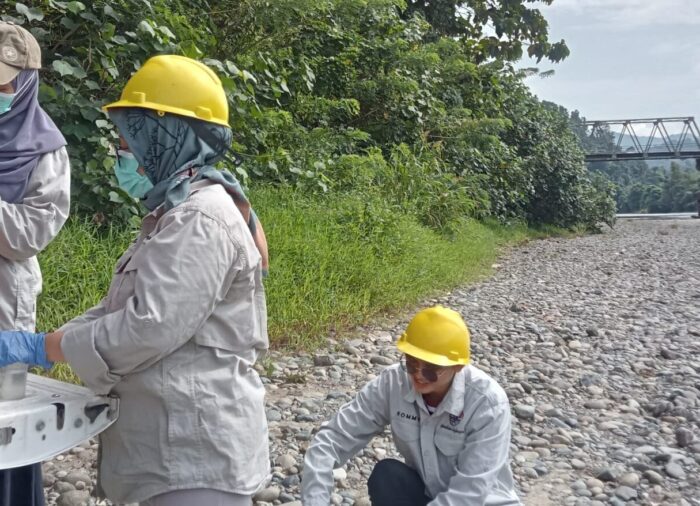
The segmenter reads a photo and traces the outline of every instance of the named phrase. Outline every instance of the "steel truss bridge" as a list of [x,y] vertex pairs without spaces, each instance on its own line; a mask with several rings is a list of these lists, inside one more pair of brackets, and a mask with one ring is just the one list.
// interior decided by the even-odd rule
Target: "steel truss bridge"
[[[700,170],[700,132],[693,116],[664,118],[588,121],[585,122],[588,135],[593,138],[599,133],[609,135],[611,131],[616,134],[616,144],[610,152],[589,153],[585,154],[585,162],[619,161],[626,160],[692,159],[696,159],[696,165]],[[651,126],[650,135],[638,136],[637,130],[648,131]],[[624,139],[629,139],[627,143],[623,143]],[[611,127],[621,127],[617,128],[613,131]],[[669,131],[675,132],[670,136]],[[680,129],[680,133],[676,133]]]

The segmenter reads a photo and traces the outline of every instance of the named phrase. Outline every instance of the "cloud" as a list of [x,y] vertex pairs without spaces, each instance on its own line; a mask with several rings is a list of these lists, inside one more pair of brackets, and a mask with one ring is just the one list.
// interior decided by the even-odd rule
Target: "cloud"
[[583,20],[583,26],[622,30],[663,25],[684,26],[697,26],[700,22],[700,2],[695,0],[555,0],[551,6],[541,9],[546,13],[559,13],[568,17],[572,15]]
[[684,81],[668,76],[661,76],[653,80],[641,80],[630,77],[591,77],[583,81],[579,78],[558,76],[557,74],[548,79],[528,78],[526,83],[534,93],[541,98],[563,105],[569,109],[578,109],[589,119],[595,120],[654,117],[687,116],[697,115],[698,92],[687,88]]
[[[700,96],[700,37],[700,0],[554,0],[550,6],[539,6],[545,17],[550,23],[550,32],[555,39],[565,38],[573,54],[563,62],[553,66],[555,74],[547,79],[529,78],[526,83],[540,97],[580,111],[590,119],[661,117],[694,115],[699,118]],[[523,59],[523,66],[538,66],[531,60]],[[543,62],[541,70],[547,70],[551,66]]]
[[650,47],[648,54],[650,56],[667,56],[692,55],[694,60],[696,55],[698,55],[698,44],[697,40],[690,40],[680,41],[676,39],[671,40],[666,40]]

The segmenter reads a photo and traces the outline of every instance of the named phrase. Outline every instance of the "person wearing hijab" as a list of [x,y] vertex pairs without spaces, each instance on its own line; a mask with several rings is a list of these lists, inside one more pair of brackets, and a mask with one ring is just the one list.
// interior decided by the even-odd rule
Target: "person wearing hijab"
[[[268,433],[264,409],[264,387],[253,366],[268,347],[263,271],[267,268],[267,247],[263,229],[233,174],[213,168],[224,157],[231,141],[226,94],[217,75],[202,63],[181,56],[163,55],[150,58],[125,86],[120,100],[105,107],[120,135],[115,172],[120,186],[151,210],[143,220],[140,234],[118,261],[108,293],[99,304],[52,333],[0,333],[0,364],[20,360],[46,365],[65,360],[88,387],[99,394],[113,394],[121,398],[118,421],[100,435],[99,487],[112,502],[154,506],[211,505],[227,506],[252,505],[252,496],[269,481]],[[3,355],[2,343],[15,342],[14,350],[25,349],[24,354]]]
[[[38,43],[28,31],[14,24],[0,21],[0,330],[35,331],[36,300],[42,286],[42,278],[36,255],[54,239],[65,222],[69,212],[70,169],[65,140],[56,126],[39,104],[38,93],[39,81],[38,70],[41,66],[41,53]],[[44,506],[41,472],[41,463],[20,468],[0,470],[0,506]],[[0,411],[4,400],[24,397],[27,367],[26,361],[0,368]],[[11,377],[24,377],[18,388],[2,388],[3,381]]]

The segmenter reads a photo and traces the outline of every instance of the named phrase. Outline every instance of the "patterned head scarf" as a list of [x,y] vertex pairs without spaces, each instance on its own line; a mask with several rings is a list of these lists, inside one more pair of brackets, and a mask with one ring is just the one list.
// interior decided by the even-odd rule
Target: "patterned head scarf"
[[56,150],[66,145],[65,139],[52,120],[40,106],[38,100],[39,79],[37,70],[22,70],[13,81],[16,92],[11,109],[0,116],[0,199],[10,203],[22,202],[31,175],[42,155]]
[[268,270],[268,253],[264,230],[235,176],[226,170],[218,170],[212,166],[223,159],[232,137],[231,130],[223,126],[171,114],[160,115],[154,111],[141,108],[115,108],[108,111],[110,118],[116,126],[136,159],[154,186],[146,195],[142,203],[151,211],[162,204],[166,212],[182,203],[189,196],[191,183],[205,178],[223,186],[231,196],[247,224],[261,256],[264,272]]

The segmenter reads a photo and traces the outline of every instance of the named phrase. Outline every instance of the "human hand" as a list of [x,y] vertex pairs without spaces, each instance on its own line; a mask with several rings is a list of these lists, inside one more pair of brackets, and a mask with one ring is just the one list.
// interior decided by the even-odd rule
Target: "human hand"
[[48,369],[54,364],[47,359],[45,348],[45,333],[35,333],[24,331],[0,331],[0,367],[2,367],[16,363],[23,363],[40,366]]
[[54,362],[65,362],[65,358],[62,351],[61,342],[64,332],[57,330],[46,334],[45,339],[45,345],[46,355],[49,361]]

